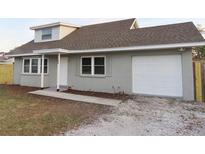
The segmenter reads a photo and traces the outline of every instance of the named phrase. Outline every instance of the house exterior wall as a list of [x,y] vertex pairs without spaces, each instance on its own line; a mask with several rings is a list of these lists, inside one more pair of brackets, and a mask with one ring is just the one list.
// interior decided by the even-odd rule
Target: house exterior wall
[[[194,92],[193,77],[192,58],[191,49],[186,49],[186,51],[178,52],[177,49],[169,49],[171,50],[147,51],[134,51],[106,53],[92,54],[68,55],[68,86],[74,89],[79,90],[86,90],[102,92],[108,92],[112,93],[119,92],[124,92],[130,94],[132,93],[132,56],[149,55],[161,55],[180,54],[182,58],[182,74],[183,96],[184,100],[194,100]],[[106,56],[106,76],[104,77],[85,76],[81,76],[80,69],[80,57],[83,56],[98,56],[96,55]],[[18,84],[32,86],[36,86],[40,87],[40,75],[35,76],[31,75],[27,76],[21,74],[22,62],[22,58],[16,58],[14,66],[15,70],[14,81]],[[45,78],[45,85],[51,87],[56,86],[57,66],[57,56],[49,56],[49,74]]]
[[61,39],[68,35],[69,34],[76,30],[76,28],[74,27],[60,26],[60,32],[59,39]]
[[[23,74],[22,72],[23,58],[27,58],[25,57],[17,57],[16,59],[15,57],[14,68],[14,84],[16,84],[24,86],[40,87],[41,85],[40,80],[41,82],[41,75],[39,74],[34,75],[28,74]],[[57,57],[55,56],[46,56],[44,57],[49,59],[49,61],[48,74],[45,75],[44,82],[44,86],[47,87],[54,87],[56,86],[57,66]]]
[[44,42],[58,40],[60,39],[60,27],[59,26],[57,27],[52,27],[52,39],[50,40],[42,40],[42,29],[35,30],[35,36],[34,41],[37,42]]
[[193,72],[192,55],[192,51],[190,48],[188,51],[184,52],[182,52],[182,79],[183,81],[182,82],[184,91],[183,89],[183,95],[185,100],[194,100],[194,85]]
[[[186,49],[186,51],[178,52],[177,49],[170,49],[172,50],[146,51],[139,51],[133,52],[135,51],[126,52],[110,53],[102,54],[104,53],[97,54],[93,54],[73,55],[69,56],[68,71],[68,84],[71,88],[79,90],[87,90],[103,92],[112,92],[110,93],[119,92],[124,92],[130,94],[132,93],[132,56],[151,55],[161,55],[180,54],[182,58],[182,77],[183,95],[183,99],[188,100],[194,100],[194,91],[193,78],[192,57],[192,53],[191,49]],[[106,69],[107,73],[105,77],[85,77],[80,75],[80,56],[94,56],[96,55],[101,55],[106,56]]]
[[52,31],[52,39],[50,40],[42,40],[42,29],[39,29],[35,30],[35,36],[34,41],[37,42],[43,42],[52,41],[59,40],[63,38],[75,30],[77,29],[75,27],[61,26],[54,26],[56,27],[51,27]]
[[23,63],[22,57],[17,57],[19,58],[15,58],[14,62],[15,60],[14,65],[14,79],[13,77],[14,81],[14,84],[20,85],[21,84],[21,80],[22,66],[22,61]]

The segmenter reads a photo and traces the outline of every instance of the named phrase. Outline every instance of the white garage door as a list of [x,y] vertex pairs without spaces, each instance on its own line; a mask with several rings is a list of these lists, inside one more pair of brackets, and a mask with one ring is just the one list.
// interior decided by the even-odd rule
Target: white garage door
[[181,56],[179,55],[164,55],[162,56],[136,56],[132,58],[132,64],[133,76],[132,74],[133,82],[133,93],[144,94],[156,95],[167,96],[172,96],[181,97],[182,95],[182,71]]

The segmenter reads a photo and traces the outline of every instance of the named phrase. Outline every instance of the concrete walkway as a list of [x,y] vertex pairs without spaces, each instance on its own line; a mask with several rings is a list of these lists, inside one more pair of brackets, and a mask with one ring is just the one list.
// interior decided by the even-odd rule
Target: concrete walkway
[[61,92],[51,91],[44,89],[46,90],[41,90],[30,92],[28,93],[33,94],[52,97],[63,99],[76,101],[89,103],[105,105],[112,106],[118,106],[118,105],[121,101],[122,100],[110,99],[97,97],[89,96],[80,95],[67,93]]

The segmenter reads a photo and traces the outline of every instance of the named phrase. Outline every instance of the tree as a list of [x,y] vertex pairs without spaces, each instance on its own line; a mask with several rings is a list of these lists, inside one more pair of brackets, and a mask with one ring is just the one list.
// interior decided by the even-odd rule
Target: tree
[[[193,50],[193,58],[196,59],[201,59],[205,58],[205,46],[201,46],[203,47],[195,47]],[[201,26],[203,25],[198,24],[197,27],[198,31],[202,34],[203,38],[205,35],[205,27]]]
[[191,54],[193,54],[193,58],[196,59],[201,59],[205,58],[205,46],[201,46],[203,47],[196,47],[193,49],[193,53]]

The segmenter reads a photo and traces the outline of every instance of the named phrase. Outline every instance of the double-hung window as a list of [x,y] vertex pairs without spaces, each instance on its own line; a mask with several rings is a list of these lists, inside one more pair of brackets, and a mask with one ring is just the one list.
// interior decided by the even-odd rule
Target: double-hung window
[[[26,58],[24,59],[23,60],[23,65],[22,69],[23,68],[22,72],[25,74],[39,74],[41,73],[42,59],[40,58]],[[44,73],[47,74],[48,72],[48,60],[46,57],[44,60]]]
[[42,40],[48,40],[52,39],[52,28],[45,28],[47,29],[43,29],[42,32]]
[[24,59],[23,64],[23,73],[30,73],[30,59]]
[[104,75],[105,73],[105,57],[94,57],[94,74],[97,75]]
[[105,56],[92,56],[88,57],[81,57],[81,74],[84,75],[91,75],[100,76],[105,75]]
[[[48,59],[44,59],[44,73],[48,73]],[[42,71],[42,60],[41,58],[40,65],[40,74]]]
[[92,73],[92,58],[90,57],[86,57],[82,58],[82,74],[89,75],[93,74]]
[[31,59],[31,73],[33,74],[37,74],[38,72],[38,67],[39,59],[35,58],[37,59]]

